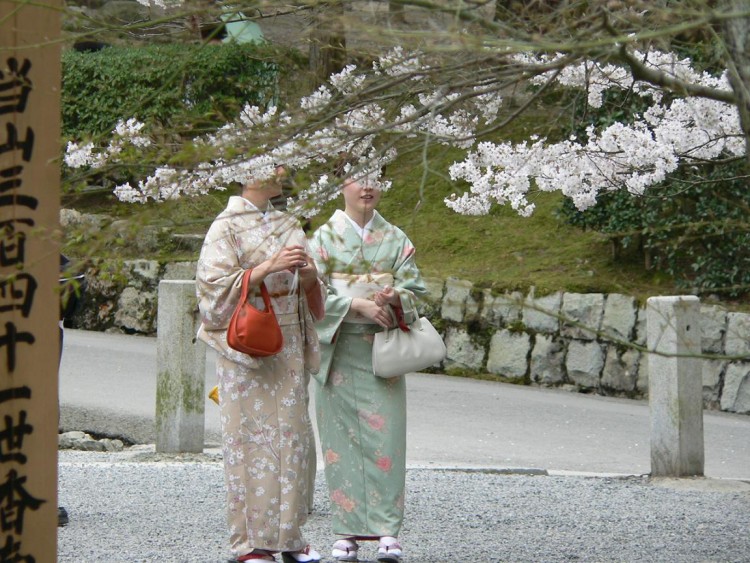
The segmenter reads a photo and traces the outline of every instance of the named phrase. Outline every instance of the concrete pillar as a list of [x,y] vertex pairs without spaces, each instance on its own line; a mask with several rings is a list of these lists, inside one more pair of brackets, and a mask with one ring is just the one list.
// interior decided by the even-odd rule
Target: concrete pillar
[[205,345],[195,338],[198,326],[195,287],[194,281],[164,280],[159,283],[158,296],[157,365],[157,385],[155,418],[156,426],[156,451],[168,453],[199,453],[203,451],[205,428],[205,372],[206,352]]
[[702,476],[704,472],[704,450],[701,359],[700,300],[694,296],[675,296],[671,297],[652,297],[647,300],[647,333],[648,349],[649,395],[651,426],[651,476]]

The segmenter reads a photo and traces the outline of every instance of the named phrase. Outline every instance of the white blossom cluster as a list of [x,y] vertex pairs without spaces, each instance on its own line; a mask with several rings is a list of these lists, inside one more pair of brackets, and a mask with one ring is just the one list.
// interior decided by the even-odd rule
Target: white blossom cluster
[[[631,123],[615,123],[599,131],[589,127],[583,140],[572,139],[548,144],[545,139],[533,139],[532,143],[482,143],[463,160],[450,166],[450,177],[455,181],[463,180],[469,184],[469,191],[446,198],[445,203],[458,213],[476,215],[487,214],[493,203],[508,204],[521,215],[529,216],[535,207],[527,198],[532,187],[542,191],[559,191],[572,200],[578,209],[583,210],[595,204],[599,192],[625,189],[634,194],[643,194],[648,187],[661,182],[682,163],[743,155],[746,149],[736,106],[701,97],[679,98],[665,104],[659,91],[647,84],[633,82],[627,71],[614,65],[602,65],[586,61],[576,65],[565,67],[554,79],[565,87],[587,88],[589,105],[600,108],[604,92],[609,88],[630,89],[642,96],[648,96],[652,104],[642,115],[635,116]],[[684,82],[728,91],[730,87],[726,75],[717,77],[695,71],[687,59],[679,59],[674,54],[652,51],[634,54],[643,63]],[[549,80],[553,76],[550,71],[534,79],[537,84]],[[554,59],[538,58],[536,64],[549,66]],[[534,59],[525,56],[523,63],[534,65]]]
[[183,0],[137,0],[138,3],[147,7],[155,7],[165,9],[177,7],[183,5]]
[[[346,173],[385,190],[392,184],[381,177],[382,166],[397,157],[388,135],[420,136],[467,151],[465,158],[449,167],[451,180],[468,184],[468,189],[445,200],[446,205],[460,214],[486,215],[494,204],[509,205],[523,217],[532,214],[535,206],[527,200],[531,190],[559,191],[582,209],[592,206],[601,192],[622,189],[638,194],[664,179],[682,163],[744,154],[746,148],[735,106],[699,97],[665,100],[657,88],[634,80],[624,67],[590,61],[568,64],[562,55],[547,57],[517,56],[513,62],[538,73],[530,82],[538,85],[551,80],[566,88],[586,88],[589,105],[599,108],[607,89],[632,90],[651,105],[626,123],[615,123],[602,129],[588,128],[582,137],[554,143],[536,137],[521,143],[477,143],[476,132],[481,125],[494,123],[504,102],[497,85],[489,82],[480,87],[469,84],[462,89],[430,81],[440,79],[439,73],[431,72],[424,55],[396,48],[376,61],[371,72],[349,65],[308,96],[301,99],[297,114],[247,105],[236,120],[211,134],[191,141],[196,153],[205,155],[204,161],[187,169],[160,165],[148,177],[136,183],[118,186],[115,191],[120,200],[133,202],[160,201],[225,189],[231,183],[243,184],[271,178],[278,163],[297,169],[334,164],[344,153],[353,161]],[[118,124],[108,145],[100,148],[89,142],[69,143],[65,161],[69,167],[100,167],[106,163],[125,162],[134,150],[146,150],[152,145],[141,123],[131,120]],[[717,76],[695,71],[690,61],[666,52],[633,53],[644,65],[691,84],[730,91],[727,75]],[[324,172],[287,204],[289,209],[304,216],[316,215],[325,203],[338,194],[342,180]],[[396,78],[391,86],[404,89],[371,102],[365,93],[371,84],[384,76]],[[385,100],[403,100],[398,106],[389,105]],[[565,65],[558,71],[552,70],[557,63]]]
[[[142,180],[117,186],[114,191],[120,200],[130,202],[161,201],[226,189],[232,183],[245,184],[274,177],[275,165],[280,164],[299,170],[315,164],[332,164],[345,153],[351,161],[347,174],[382,190],[390,189],[392,183],[382,177],[383,166],[396,158],[396,150],[382,139],[383,133],[408,131],[411,135],[427,135],[443,143],[469,149],[474,143],[474,130],[479,120],[461,101],[459,93],[449,93],[436,89],[434,93],[421,95],[419,105],[403,107],[398,121],[389,120],[386,105],[359,102],[359,95],[380,72],[393,76],[417,73],[424,68],[416,55],[396,48],[376,62],[374,71],[368,74],[351,64],[329,78],[328,82],[300,101],[300,110],[307,120],[320,116],[321,126],[309,131],[294,121],[291,114],[270,106],[266,111],[254,106],[245,106],[235,121],[228,123],[213,133],[191,141],[195,152],[206,156],[202,163],[189,168],[161,165]],[[65,161],[70,168],[92,167],[126,162],[128,155],[121,149],[128,143],[134,148],[148,148],[151,141],[142,133],[143,124],[130,120],[119,124],[112,133],[112,140],[106,147],[97,147],[92,143],[69,143]],[[319,212],[324,203],[337,196],[342,180],[323,174],[288,204],[288,208],[302,215],[311,216]],[[503,100],[492,92],[476,91],[469,98],[475,111],[478,103],[490,108],[487,114],[493,120]],[[297,131],[289,137],[280,139],[279,131],[291,130]],[[237,150],[246,146],[250,138],[258,140],[250,150]]]

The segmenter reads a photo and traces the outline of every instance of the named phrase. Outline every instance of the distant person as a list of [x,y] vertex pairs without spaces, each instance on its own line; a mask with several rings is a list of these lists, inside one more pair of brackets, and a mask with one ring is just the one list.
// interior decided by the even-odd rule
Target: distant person
[[[59,328],[60,342],[60,349],[58,359],[58,373],[59,371],[63,349],[64,337],[64,326],[71,323],[73,316],[78,309],[85,285],[85,275],[71,272],[71,262],[67,256],[60,254],[60,276],[59,280],[60,294]],[[58,527],[66,526],[69,522],[69,516],[67,510],[63,507],[58,507]],[[59,401],[58,403],[58,422],[60,416]]]
[[334,533],[341,537],[333,544],[332,555],[337,561],[358,561],[359,541],[378,541],[377,561],[395,563],[400,561],[403,551],[397,539],[402,525],[404,505],[406,440],[406,389],[404,376],[385,379],[374,376],[371,359],[373,334],[393,325],[396,317],[409,324],[417,319],[415,297],[426,293],[415,259],[415,248],[403,232],[385,220],[376,210],[381,194],[368,177],[350,176],[346,160],[341,162],[336,173],[343,181],[344,210],[337,210],[329,220],[314,233],[311,243],[317,266],[328,286],[325,319],[317,324],[322,350],[321,369],[315,379],[316,414],[332,511]]
[[[308,253],[305,235],[294,217],[274,209],[268,200],[281,193],[285,168],[276,166],[276,176],[269,180],[249,183],[242,188],[241,195],[230,197],[227,207],[214,221],[205,238],[197,267],[196,282],[202,323],[197,336],[218,352],[216,361],[231,550],[237,561],[256,563],[275,561],[274,555],[280,552],[284,563],[320,561],[320,555],[304,541],[301,530],[309,512],[308,472],[315,446],[307,405],[309,376],[320,364],[319,347],[313,321],[324,315],[324,289],[318,279],[314,262]],[[240,297],[242,276],[252,268],[251,282],[254,304],[263,309],[257,288],[265,282],[284,337],[284,349],[271,357],[253,357],[229,348],[226,339],[227,326]]]

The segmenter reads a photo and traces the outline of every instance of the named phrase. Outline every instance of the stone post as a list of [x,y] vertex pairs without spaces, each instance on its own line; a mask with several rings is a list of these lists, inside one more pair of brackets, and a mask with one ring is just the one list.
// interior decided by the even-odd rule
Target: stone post
[[647,300],[647,332],[648,350],[649,396],[651,423],[651,475],[667,477],[702,476],[704,472],[704,450],[701,359],[700,300],[694,296],[675,296],[671,297],[652,297]]
[[198,326],[195,287],[194,281],[172,280],[162,280],[159,284],[158,295],[157,362],[156,425],[156,451],[168,453],[199,453],[203,451],[205,428],[205,374],[206,352],[205,345],[195,337]]

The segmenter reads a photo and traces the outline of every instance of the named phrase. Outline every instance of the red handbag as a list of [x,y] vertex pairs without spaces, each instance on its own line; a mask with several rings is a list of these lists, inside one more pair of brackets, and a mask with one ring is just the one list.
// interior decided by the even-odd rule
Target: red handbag
[[227,343],[233,349],[249,355],[262,357],[274,355],[280,352],[283,346],[283,338],[281,330],[271,304],[270,296],[264,282],[260,283],[260,289],[266,310],[260,310],[254,307],[247,299],[249,291],[251,268],[243,274],[241,297],[238,305],[231,318],[227,332]]

